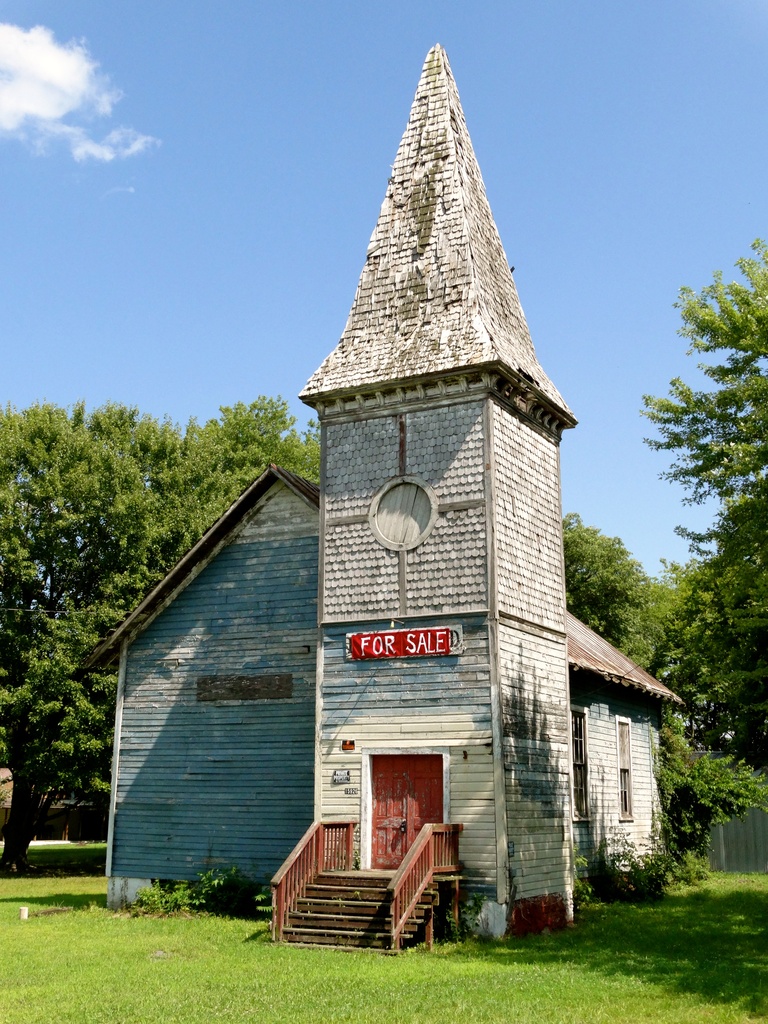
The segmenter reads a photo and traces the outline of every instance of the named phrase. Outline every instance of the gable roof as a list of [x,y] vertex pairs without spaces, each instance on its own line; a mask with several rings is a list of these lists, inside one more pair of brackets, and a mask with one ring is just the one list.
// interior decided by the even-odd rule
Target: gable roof
[[[125,619],[91,653],[83,664],[83,668],[107,667],[117,659],[122,642],[144,627],[166,601],[173,596],[219,547],[224,545],[238,525],[276,483],[280,482],[289,488],[312,508],[319,511],[319,489],[317,485],[287,470],[272,464],[256,481],[247,488]],[[654,696],[684,703],[671,690],[637,665],[570,613],[566,611],[566,633],[569,665],[575,669],[583,669],[599,674],[610,682],[630,686]]]
[[608,681],[637,689],[657,697],[668,699],[681,704],[682,700],[668,688],[631,660],[570,613],[566,611],[566,625],[569,665],[575,669],[584,669],[600,675]]
[[169,572],[138,605],[89,655],[83,664],[83,668],[105,667],[116,661],[122,641],[143,627],[159,608],[219,546],[225,543],[235,528],[277,482],[284,484],[315,510],[319,509],[319,488],[313,483],[272,463],[259,478],[241,493],[224,513],[182,557]]
[[538,362],[507,259],[490,208],[446,54],[438,44],[426,58],[405,132],[400,145],[349,317],[340,342],[307,383],[300,397],[310,405],[322,395],[372,388],[377,385],[472,367],[500,367],[535,391],[571,425],[575,423],[572,413]]

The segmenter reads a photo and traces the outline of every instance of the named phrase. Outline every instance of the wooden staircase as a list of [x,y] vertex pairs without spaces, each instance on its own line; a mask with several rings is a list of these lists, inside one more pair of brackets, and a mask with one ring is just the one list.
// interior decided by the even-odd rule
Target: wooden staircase
[[[321,872],[305,887],[304,894],[296,899],[294,908],[288,912],[282,934],[282,941],[306,944],[391,949],[392,906],[387,890],[395,872]],[[404,929],[404,940],[430,942],[433,906],[437,899],[436,889],[426,889]]]
[[453,913],[458,914],[458,837],[463,825],[425,824],[398,871],[356,870],[352,869],[354,822],[316,823],[308,831],[272,880],[273,898],[272,934],[275,940],[300,944],[349,948],[362,947],[393,951],[422,940],[431,949],[434,929],[433,913],[439,899],[438,880],[453,881]]

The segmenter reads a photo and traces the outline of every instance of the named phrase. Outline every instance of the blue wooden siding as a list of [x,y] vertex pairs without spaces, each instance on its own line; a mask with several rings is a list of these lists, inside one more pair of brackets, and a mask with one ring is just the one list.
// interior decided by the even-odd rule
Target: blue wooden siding
[[[223,549],[131,645],[128,655],[118,779],[112,875],[133,877],[191,878],[210,867],[236,865],[257,879],[269,878],[313,819],[313,801],[317,560],[317,516],[287,491],[273,504],[293,521],[289,530],[270,536],[269,530],[256,531]],[[198,703],[196,689],[200,675],[259,675],[291,673],[294,687],[290,698]]]

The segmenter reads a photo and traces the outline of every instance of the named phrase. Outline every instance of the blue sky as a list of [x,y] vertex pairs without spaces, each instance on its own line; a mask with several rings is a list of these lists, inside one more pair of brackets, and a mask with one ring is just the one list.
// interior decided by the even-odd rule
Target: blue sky
[[682,491],[659,477],[667,461],[642,443],[651,428],[640,415],[643,393],[665,394],[674,375],[695,380],[694,363],[685,353],[674,303],[681,285],[702,288],[721,267],[729,280],[755,237],[768,237],[768,2],[761,0],[649,0],[639,5],[606,0],[509,0],[505,2],[265,3],[258,1],[95,3],[91,0],[0,2],[0,401],[21,408],[39,400],[95,406],[111,399],[181,423],[215,417],[220,406],[281,393],[302,423],[309,413],[295,396],[341,334],[424,58],[436,41],[447,49],[490,200],[541,362],[581,422],[562,443],[563,507],[624,542],[652,573],[665,559],[684,560],[687,546],[674,534],[675,524],[704,525],[709,512],[681,506]]

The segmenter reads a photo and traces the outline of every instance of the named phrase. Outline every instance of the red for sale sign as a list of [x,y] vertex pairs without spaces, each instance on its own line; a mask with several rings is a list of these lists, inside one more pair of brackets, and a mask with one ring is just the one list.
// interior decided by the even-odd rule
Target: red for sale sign
[[346,634],[347,657],[352,660],[444,656],[460,654],[463,650],[463,635],[461,626],[447,626]]

